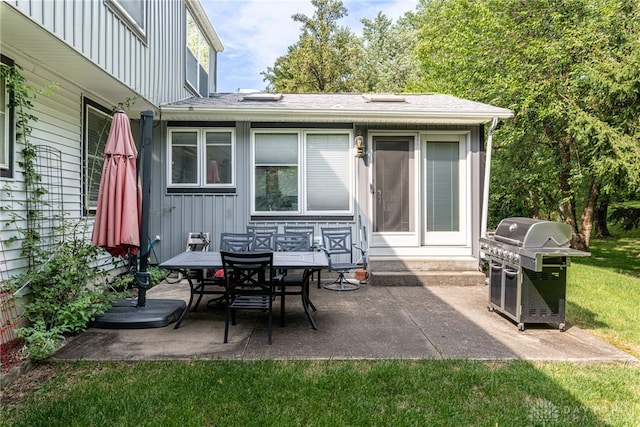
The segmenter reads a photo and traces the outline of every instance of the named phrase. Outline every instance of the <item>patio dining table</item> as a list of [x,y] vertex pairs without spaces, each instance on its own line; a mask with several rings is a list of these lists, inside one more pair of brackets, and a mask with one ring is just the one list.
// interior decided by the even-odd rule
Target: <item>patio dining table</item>
[[[223,268],[222,260],[220,252],[208,251],[185,251],[159,264],[159,267],[171,270],[185,271],[186,270],[200,270],[219,269]],[[328,267],[328,260],[326,254],[321,251],[310,251],[306,252],[273,252],[273,267],[276,269],[309,269],[318,271]],[[180,316],[174,327],[175,330],[179,327],[186,313],[190,310],[193,303],[195,286],[190,275],[185,275],[190,287],[190,297],[187,306]]]

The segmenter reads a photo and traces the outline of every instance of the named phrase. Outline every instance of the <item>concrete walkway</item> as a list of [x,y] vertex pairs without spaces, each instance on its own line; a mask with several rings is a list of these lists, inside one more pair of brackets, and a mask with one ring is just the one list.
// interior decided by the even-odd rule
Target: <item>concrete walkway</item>
[[[311,287],[311,298],[318,310],[313,315],[319,330],[311,330],[297,297],[287,298],[287,327],[279,327],[279,301],[275,301],[273,345],[267,345],[266,317],[265,313],[238,312],[237,326],[230,326],[229,344],[223,344],[224,312],[222,308],[208,308],[201,304],[199,311],[188,313],[179,329],[173,329],[173,324],[163,328],[130,330],[90,329],[73,339],[52,357],[58,360],[148,360],[181,359],[413,359],[427,358],[440,359],[462,358],[486,360],[570,361],[591,362],[640,362],[628,354],[569,324],[565,332],[560,332],[556,326],[528,325],[524,332],[519,332],[513,322],[497,313],[487,311],[487,287],[378,287],[366,285],[357,291],[337,292]],[[188,299],[188,286],[161,284],[148,292],[148,298]]]

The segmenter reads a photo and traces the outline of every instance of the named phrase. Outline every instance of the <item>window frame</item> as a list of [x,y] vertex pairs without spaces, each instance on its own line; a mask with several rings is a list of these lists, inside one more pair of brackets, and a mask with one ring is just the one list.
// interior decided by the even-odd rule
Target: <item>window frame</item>
[[[5,151],[6,164],[0,164],[0,178],[14,178],[15,141],[16,137],[15,128],[15,111],[13,106],[11,106],[13,96],[3,79],[4,95],[5,105],[1,106],[2,110],[2,119],[4,122],[4,134],[0,136],[0,149]],[[0,54],[0,62],[7,67],[13,67],[15,64],[13,60],[5,56]]]
[[[83,96],[82,123],[83,128],[82,132],[83,138],[82,151],[82,159],[83,163],[82,172],[83,198],[82,196],[83,208],[84,216],[91,216],[95,215],[97,207],[97,199],[98,195],[96,195],[95,205],[91,206],[90,194],[89,175],[89,133],[90,127],[88,126],[89,114],[89,108],[105,117],[113,121],[112,110]],[[104,153],[104,149],[106,145],[111,121],[106,131],[106,137],[101,145],[98,146],[102,148],[100,156]],[[98,173],[99,181],[101,181],[103,162],[100,162],[99,172]]]
[[104,3],[136,36],[146,43],[147,41],[148,13],[148,0],[137,0],[143,4],[143,13],[142,11],[143,18],[142,27],[140,24],[127,10],[126,6],[118,0],[104,0]]
[[[328,217],[353,216],[354,212],[355,182],[354,175],[355,171],[352,142],[354,133],[352,129],[291,129],[285,128],[277,129],[257,128],[251,130],[250,143],[250,207],[252,217],[264,216],[273,217],[297,217],[301,216],[318,217]],[[298,187],[298,209],[294,211],[256,211],[256,170],[255,151],[257,134],[296,134],[298,141],[298,175],[297,179]],[[320,135],[322,134],[342,134],[347,136],[348,143],[345,155],[348,160],[348,182],[347,187],[349,207],[345,210],[315,210],[307,209],[308,182],[307,177],[308,168],[307,155],[307,135]]]
[[[226,192],[236,189],[236,129],[232,127],[167,127],[167,141],[166,143],[167,155],[166,181],[168,189],[206,190]],[[172,173],[173,140],[172,135],[175,133],[186,133],[189,132],[196,132],[196,142],[197,168],[196,175],[197,183],[172,183],[173,174]],[[207,183],[206,174],[207,146],[206,133],[228,133],[230,136],[230,153],[231,157],[230,162],[231,167],[230,178],[231,183]]]
[[[208,97],[212,84],[212,71],[211,66],[213,54],[213,49],[206,37],[194,13],[187,7],[186,9],[184,25],[185,45],[184,44],[185,51],[183,56],[184,60],[185,85],[195,96],[202,97]],[[190,50],[188,45],[189,39],[189,19],[190,17],[199,32],[198,37],[199,51],[200,49],[200,45],[204,44],[208,50],[208,63],[206,69],[203,67],[198,56],[194,55],[196,60],[197,72],[196,81],[197,79],[197,86],[189,80],[189,54],[193,54]],[[202,93],[203,88],[199,87],[202,80],[200,74],[200,70],[201,68],[206,70],[207,76],[206,80],[207,84],[206,93]]]

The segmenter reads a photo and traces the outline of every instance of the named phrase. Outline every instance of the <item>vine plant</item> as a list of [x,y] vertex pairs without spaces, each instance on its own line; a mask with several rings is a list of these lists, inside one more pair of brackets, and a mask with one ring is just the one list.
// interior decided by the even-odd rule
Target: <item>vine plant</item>
[[[21,157],[17,163],[23,175],[25,202],[17,201],[14,193],[17,188],[6,185],[5,190],[13,204],[1,208],[9,214],[5,226],[13,226],[17,234],[8,239],[9,243],[21,242],[21,255],[29,261],[26,272],[12,276],[9,285],[15,290],[29,285],[32,301],[25,307],[22,317],[27,321],[25,326],[18,330],[18,335],[26,342],[25,352],[35,360],[44,359],[56,350],[66,335],[83,330],[95,316],[106,311],[119,295],[108,291],[108,285],[101,270],[95,265],[101,250],[86,239],[86,223],[81,220],[77,222],[63,221],[54,241],[43,245],[41,231],[37,225],[43,214],[40,208],[47,204],[43,197],[48,193],[36,168],[37,151],[30,138],[33,129],[32,124],[39,119],[32,113],[36,96],[50,93],[56,86],[50,85],[43,89],[30,86],[22,75],[20,66],[2,64],[0,70],[9,94],[9,108],[13,111],[15,119],[16,146],[21,146]],[[16,206],[23,206],[22,214],[17,211]]]

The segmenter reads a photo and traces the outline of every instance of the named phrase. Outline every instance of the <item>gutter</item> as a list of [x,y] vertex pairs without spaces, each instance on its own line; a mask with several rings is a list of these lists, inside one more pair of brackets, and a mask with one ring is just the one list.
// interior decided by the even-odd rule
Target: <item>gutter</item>
[[[345,122],[365,122],[373,120],[381,122],[406,123],[435,123],[480,124],[492,118],[499,119],[495,115],[495,111],[489,112],[477,111],[473,112],[411,111],[368,110],[338,109],[262,108],[255,107],[249,108],[229,108],[193,106],[165,106],[160,107],[165,120],[187,120],[199,117],[209,119],[245,121],[276,120],[284,122],[322,121]],[[511,118],[511,112],[507,110],[501,118]]]
[[488,211],[489,189],[491,166],[492,144],[493,133],[498,127],[500,122],[498,117],[494,117],[488,132],[487,147],[486,151],[484,180],[483,191],[483,199],[482,208],[483,206],[481,225],[481,237],[486,237],[487,233]]

